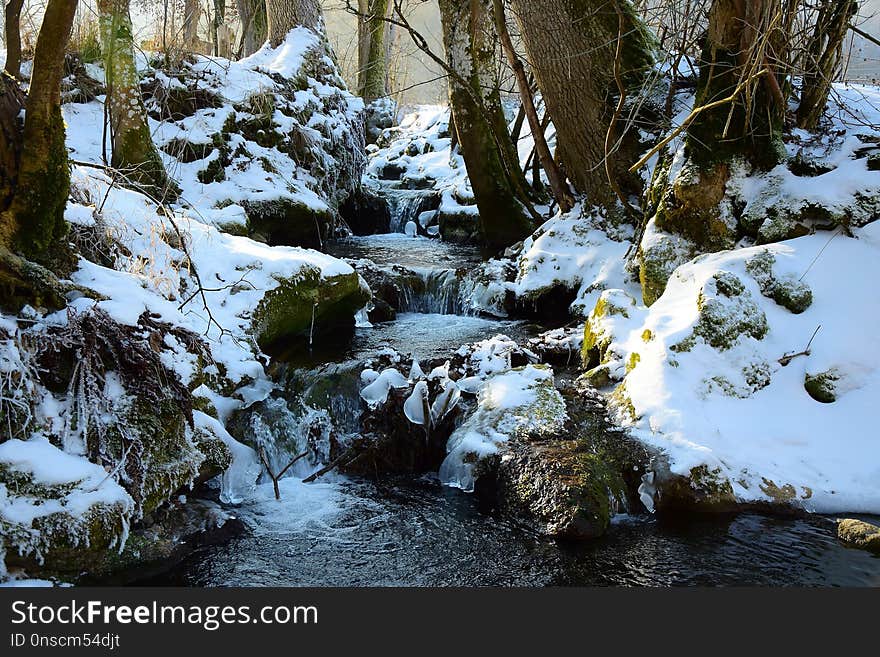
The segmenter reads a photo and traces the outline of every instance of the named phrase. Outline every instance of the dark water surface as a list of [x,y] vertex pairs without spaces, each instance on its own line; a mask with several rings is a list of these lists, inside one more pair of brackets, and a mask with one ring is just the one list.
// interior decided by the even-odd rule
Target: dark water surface
[[248,530],[227,544],[202,549],[171,573],[145,583],[155,585],[218,586],[673,586],[697,585],[706,586],[762,585],[777,586],[880,586],[880,558],[843,546],[836,540],[833,523],[827,518],[785,519],[748,514],[725,517],[692,517],[675,522],[649,517],[618,517],[607,536],[585,544],[563,544],[541,538],[480,508],[475,498],[425,479],[384,488],[362,483],[333,482],[303,495],[304,485],[286,479],[281,503],[270,499],[268,489],[261,492],[261,500],[244,505],[239,513]]

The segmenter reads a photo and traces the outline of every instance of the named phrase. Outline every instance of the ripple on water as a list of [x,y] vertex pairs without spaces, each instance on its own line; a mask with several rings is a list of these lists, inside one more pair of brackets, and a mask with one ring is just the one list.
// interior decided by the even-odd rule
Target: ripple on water
[[271,486],[263,487],[256,499],[241,507],[239,515],[250,531],[226,544],[204,549],[172,572],[148,583],[211,586],[363,586],[371,585],[462,586],[620,585],[625,586],[735,585],[880,586],[880,558],[841,546],[835,538],[831,523],[823,519],[780,519],[749,514],[727,517],[690,518],[685,522],[659,522],[649,517],[630,517],[614,523],[607,537],[579,545],[551,542],[480,509],[476,499],[428,480],[383,487],[337,479],[314,488],[293,480],[283,481],[282,502],[271,499]]

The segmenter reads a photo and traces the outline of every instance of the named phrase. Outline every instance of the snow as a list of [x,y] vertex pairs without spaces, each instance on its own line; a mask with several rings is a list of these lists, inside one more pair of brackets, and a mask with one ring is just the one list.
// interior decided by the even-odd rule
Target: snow
[[[638,363],[623,381],[637,418],[632,427],[637,437],[667,455],[672,472],[685,475],[694,467],[705,465],[728,480],[741,501],[767,501],[768,492],[789,485],[796,491],[796,503],[813,512],[877,512],[880,508],[880,443],[876,440],[874,401],[880,397],[880,334],[870,329],[880,321],[880,309],[875,284],[880,274],[880,225],[875,223],[855,232],[855,238],[818,234],[783,243],[704,256],[677,269],[663,296],[650,308],[634,314],[626,326],[617,327],[618,348],[627,356],[639,354]],[[770,329],[762,340],[743,334],[729,349],[715,349],[699,337],[690,352],[671,350],[689,336],[699,321],[698,298],[718,272],[733,272],[745,285],[747,293],[765,315]],[[745,266],[748,261],[767,250],[775,256],[774,276],[802,278],[812,288],[814,303],[805,312],[796,315],[765,297]],[[818,403],[804,389],[805,376],[834,368],[840,375],[835,403]],[[783,356],[801,352],[820,325],[809,355],[795,358],[785,367],[779,361]],[[766,368],[770,382],[748,382],[754,367]],[[653,337],[646,343],[645,331]]]
[[439,477],[445,485],[473,492],[476,475],[476,467],[480,460],[497,453],[511,437],[520,433],[550,433],[561,428],[566,418],[564,402],[553,386],[553,371],[547,368],[530,365],[523,368],[510,370],[490,376],[478,394],[477,409],[452,434],[447,445],[447,455],[440,468]]

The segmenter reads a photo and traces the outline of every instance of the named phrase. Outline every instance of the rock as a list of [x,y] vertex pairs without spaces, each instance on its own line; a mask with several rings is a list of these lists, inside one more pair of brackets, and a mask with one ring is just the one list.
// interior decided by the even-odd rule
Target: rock
[[811,397],[818,402],[827,404],[834,403],[837,399],[837,385],[840,380],[840,373],[835,367],[824,372],[813,374],[807,373],[805,376],[804,388]]
[[367,105],[364,112],[364,119],[366,138],[367,144],[375,144],[379,137],[384,131],[393,127],[395,123],[397,111],[397,104],[390,98],[382,98],[374,101]]
[[615,495],[622,496],[624,487],[620,478],[595,455],[588,452],[577,441],[559,440],[536,444],[513,441],[499,456],[495,480],[502,506],[507,512],[527,520],[542,533],[555,538],[581,540],[599,537],[607,531],[613,513],[611,500]]
[[279,280],[279,286],[266,294],[252,314],[252,331],[261,348],[268,349],[283,347],[283,342],[354,327],[354,314],[370,301],[370,291],[362,286],[360,276],[356,272],[323,278],[319,269],[307,265],[297,276]]
[[766,316],[738,276],[730,272],[720,271],[714,275],[705,283],[697,301],[699,319],[691,336],[670,348],[675,352],[689,351],[698,337],[703,339],[707,344],[722,351],[730,348],[744,336],[749,336],[757,340],[763,339],[769,330]]
[[845,543],[853,547],[869,551],[874,553],[880,555],[880,527],[855,519],[843,519],[838,522],[837,531],[838,538]]
[[354,235],[362,236],[367,235],[382,234],[390,232],[391,213],[387,200],[367,187],[362,186],[352,194],[348,198],[339,208],[340,215]]
[[773,269],[776,260],[774,255],[766,250],[752,258],[746,263],[746,268],[759,285],[762,293],[765,297],[772,299],[778,304],[786,308],[795,314],[803,313],[812,305],[813,299],[812,291],[806,283],[797,279],[792,275],[787,275],[780,278],[775,275]]
[[644,303],[649,306],[662,296],[668,281],[677,267],[691,260],[697,253],[696,246],[681,236],[657,231],[654,224],[649,222],[649,226],[641,243],[638,254],[639,270],[639,276]]
[[335,226],[334,216],[329,208],[318,209],[308,206],[302,202],[291,198],[281,198],[269,201],[246,201],[242,203],[247,216],[250,235],[260,236],[271,246],[281,245],[296,246],[308,248],[320,248],[331,235]]
[[670,472],[664,460],[660,459],[653,465],[655,494],[655,509],[659,512],[679,512],[683,511],[721,513],[741,510],[729,481],[721,474],[720,470],[710,470],[708,466],[703,465],[692,468],[687,477]]
[[606,290],[600,296],[585,325],[582,349],[582,363],[585,369],[591,369],[619,360],[620,356],[612,353],[609,350],[615,334],[613,323],[615,317],[629,318],[629,313],[636,307],[636,301],[623,290]]
[[439,213],[439,220],[440,234],[443,240],[451,243],[462,244],[480,244],[480,236],[478,220],[476,214],[466,211],[451,212],[441,209]]

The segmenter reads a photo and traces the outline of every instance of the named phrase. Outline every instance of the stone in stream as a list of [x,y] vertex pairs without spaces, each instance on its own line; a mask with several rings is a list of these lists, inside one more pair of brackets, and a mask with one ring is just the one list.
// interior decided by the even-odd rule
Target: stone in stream
[[855,519],[844,519],[838,522],[837,531],[838,538],[845,543],[850,546],[869,551],[874,553],[880,555],[880,527]]

